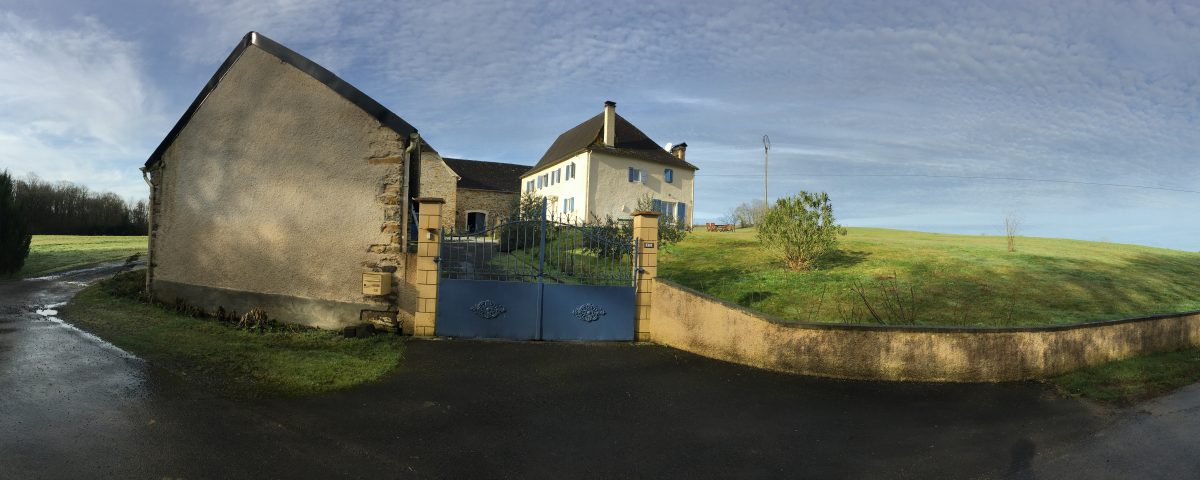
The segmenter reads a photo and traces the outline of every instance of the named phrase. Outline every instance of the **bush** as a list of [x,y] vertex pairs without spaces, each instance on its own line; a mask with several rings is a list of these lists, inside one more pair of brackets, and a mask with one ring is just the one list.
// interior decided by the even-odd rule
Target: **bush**
[[14,190],[14,182],[8,171],[0,172],[0,275],[14,274],[22,268],[28,255],[32,237],[28,227],[28,219],[22,206],[17,200]]
[[545,217],[545,210],[544,198],[531,193],[524,193],[509,208],[509,216],[499,232],[499,251],[508,252],[538,245],[540,241],[540,226],[538,222]]
[[144,301],[148,300],[145,294],[146,269],[138,269],[130,271],[119,273],[110,279],[100,283],[102,291],[114,297],[133,299]]
[[688,227],[685,223],[686,219],[676,220],[671,212],[664,212],[655,208],[654,200],[651,194],[644,194],[638,201],[635,210],[640,211],[660,211],[660,215],[658,225],[659,240],[660,248],[665,247],[678,242],[684,239],[688,232]]
[[837,246],[837,235],[846,235],[846,230],[835,222],[832,206],[828,195],[824,191],[816,194],[801,191],[797,195],[778,199],[773,207],[769,209],[757,231],[757,236],[762,244],[778,253],[792,270],[806,270],[812,267],[813,262],[822,256],[835,250]]

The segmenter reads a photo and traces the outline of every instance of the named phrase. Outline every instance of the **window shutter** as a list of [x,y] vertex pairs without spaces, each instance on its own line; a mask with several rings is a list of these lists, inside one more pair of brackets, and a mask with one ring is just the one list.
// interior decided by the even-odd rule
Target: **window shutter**
[[628,167],[628,180],[629,182],[633,182],[637,180],[637,170],[632,167]]
[[646,172],[643,170],[638,170],[638,180],[639,182],[644,184],[646,180]]
[[661,213],[662,211],[662,201],[657,199],[653,199],[652,202],[652,210]]
[[687,208],[685,202],[680,202],[677,206],[677,213],[676,220],[680,222],[685,222],[687,217],[686,218],[686,214]]

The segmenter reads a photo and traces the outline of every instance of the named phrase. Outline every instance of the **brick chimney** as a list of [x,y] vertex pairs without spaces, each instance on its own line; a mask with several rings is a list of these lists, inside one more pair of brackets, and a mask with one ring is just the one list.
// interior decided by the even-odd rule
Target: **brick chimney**
[[684,141],[671,148],[670,152],[679,159],[686,161],[685,156],[686,149],[687,145]]
[[614,147],[615,143],[616,111],[615,113],[616,102],[611,101],[606,101],[604,104],[603,129],[603,142],[605,146]]

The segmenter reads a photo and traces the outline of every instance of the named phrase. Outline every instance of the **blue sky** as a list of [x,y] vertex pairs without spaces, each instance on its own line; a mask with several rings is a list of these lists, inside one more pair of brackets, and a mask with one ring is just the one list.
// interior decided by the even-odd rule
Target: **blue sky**
[[[16,2],[0,0],[0,168],[53,180],[70,180],[130,197],[146,196],[138,168],[244,33],[255,29],[331,69],[412,123],[445,156],[533,164],[560,132],[599,112],[605,99],[618,101],[618,111],[660,143],[687,141],[689,160],[700,166],[695,211],[699,221],[719,218],[738,203],[762,198],[762,134],[772,137],[770,196],[803,190],[828,190],[843,224],[974,234],[1000,235],[1005,214],[1020,216],[1025,234],[1200,249],[1200,4],[1161,2],[760,1],[756,2],[430,2],[285,0]],[[961,177],[991,177],[1071,181],[1063,183]]]

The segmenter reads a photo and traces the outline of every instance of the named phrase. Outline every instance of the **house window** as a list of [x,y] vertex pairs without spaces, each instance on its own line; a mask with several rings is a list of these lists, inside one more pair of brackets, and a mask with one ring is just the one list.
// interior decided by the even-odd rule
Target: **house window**
[[673,183],[673,170],[668,168],[664,170],[664,181],[667,183]]
[[628,180],[630,182],[638,182],[645,183],[645,171],[631,167],[629,167],[628,171],[629,175]]
[[666,216],[674,217],[678,211],[683,211],[681,210],[677,210],[677,206],[682,206],[682,204],[678,204],[675,202],[666,201],[657,199],[653,199],[651,209],[653,211],[659,212],[661,215]]
[[570,197],[572,198],[567,198],[563,200],[563,205],[562,209],[564,213],[574,212],[574,197]]

